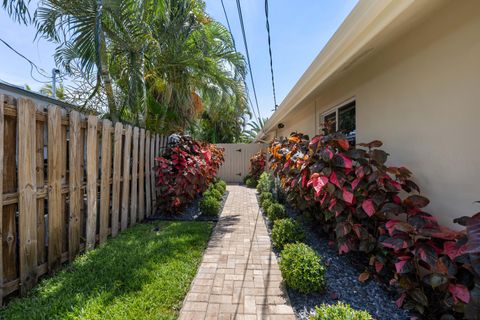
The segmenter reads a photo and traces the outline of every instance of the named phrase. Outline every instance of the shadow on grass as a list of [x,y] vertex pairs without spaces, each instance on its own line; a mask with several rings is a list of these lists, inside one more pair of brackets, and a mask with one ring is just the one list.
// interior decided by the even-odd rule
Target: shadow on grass
[[28,297],[13,300],[8,306],[0,311],[0,318],[5,319],[126,319],[174,319],[197,269],[213,225],[206,222],[156,222],[147,224],[140,224],[126,231],[97,249],[77,258],[74,263],[66,267],[56,275],[41,282]]

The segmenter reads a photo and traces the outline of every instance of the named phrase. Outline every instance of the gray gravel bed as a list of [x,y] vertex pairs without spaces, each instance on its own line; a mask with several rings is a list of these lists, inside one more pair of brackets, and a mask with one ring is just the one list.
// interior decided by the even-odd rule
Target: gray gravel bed
[[[412,318],[407,310],[399,309],[395,304],[396,297],[394,293],[389,290],[387,286],[380,282],[372,279],[362,283],[357,279],[362,270],[360,258],[355,256],[355,254],[347,254],[339,255],[335,249],[329,246],[329,240],[313,230],[310,225],[303,223],[306,236],[306,243],[312,247],[322,258],[322,260],[327,267],[326,274],[326,280],[327,286],[325,292],[305,295],[287,287],[287,292],[292,306],[296,315],[297,319],[309,319],[310,315],[314,314],[315,307],[323,303],[330,304],[334,304],[338,301],[342,301],[349,304],[352,308],[360,310],[367,310],[375,319],[382,320],[386,319],[391,320],[406,320]],[[287,206],[287,211],[291,218],[297,219],[299,215],[293,210]],[[265,223],[267,224],[268,232],[271,233],[271,224],[266,220],[264,215]],[[275,254],[279,257],[279,252],[274,249]]]
[[[203,215],[200,209],[199,205],[202,198],[203,197],[199,196],[179,214],[169,214],[161,213],[158,209],[155,215],[147,219],[150,220],[157,220],[180,221],[218,221],[218,216],[209,216]],[[229,193],[229,191],[225,191],[222,198],[219,213],[223,212],[222,211]]]

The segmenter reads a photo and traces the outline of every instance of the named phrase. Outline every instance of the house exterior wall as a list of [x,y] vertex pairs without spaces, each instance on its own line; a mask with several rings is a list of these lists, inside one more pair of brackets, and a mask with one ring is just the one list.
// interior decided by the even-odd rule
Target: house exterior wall
[[427,210],[438,217],[442,224],[453,226],[453,218],[465,215],[471,215],[480,209],[474,202],[480,199],[480,1],[454,2],[436,11],[409,31],[381,48],[376,48],[368,58],[345,71],[316,92],[313,98],[304,103],[285,119],[285,129],[277,131],[277,136],[299,131],[312,135],[319,133],[320,115],[329,109],[353,97],[356,101],[357,142],[366,142],[376,139],[384,141],[383,149],[390,153],[389,164],[405,166],[411,170],[424,195],[432,200]]

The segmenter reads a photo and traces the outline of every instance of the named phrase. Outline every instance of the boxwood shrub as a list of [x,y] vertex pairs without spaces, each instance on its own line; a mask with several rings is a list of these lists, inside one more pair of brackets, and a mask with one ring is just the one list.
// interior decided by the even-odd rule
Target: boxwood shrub
[[290,218],[275,220],[271,235],[273,244],[279,250],[283,249],[286,244],[300,242],[304,241],[305,237],[305,234],[302,228],[297,222]]
[[263,172],[260,176],[257,186],[257,191],[260,193],[266,192],[270,192],[272,189],[274,185],[274,183],[273,179],[269,173],[267,172]]
[[214,184],[215,189],[219,191],[222,195],[225,193],[226,189],[226,182],[220,179]]
[[223,194],[221,192],[214,188],[210,188],[204,193],[204,197],[212,197],[218,200],[219,202],[222,198]]
[[212,196],[204,196],[201,200],[199,206],[202,213],[207,216],[217,216],[219,215],[220,207],[220,201],[215,198]]
[[265,200],[269,200],[273,202],[273,194],[270,192],[262,192],[260,195],[260,203],[263,208],[263,203]]
[[256,188],[257,184],[257,182],[254,178],[250,177],[245,180],[246,187],[247,186],[249,188]]
[[266,199],[266,200],[262,202],[261,206],[264,212],[266,212],[270,206],[272,206],[274,204],[273,200],[269,199]]
[[271,223],[275,222],[275,220],[285,218],[287,217],[287,214],[285,209],[283,205],[279,203],[274,203],[266,209],[267,216]]
[[303,243],[296,243],[294,244],[286,244],[282,252],[281,251],[279,266],[283,277],[287,286],[302,293],[306,294],[314,292],[320,292],[325,286],[325,268],[321,261],[321,259],[313,249]]
[[373,317],[366,311],[352,309],[349,305],[342,302],[337,302],[337,304],[333,305],[322,304],[320,307],[315,307],[316,314],[310,317],[310,320],[373,320]]

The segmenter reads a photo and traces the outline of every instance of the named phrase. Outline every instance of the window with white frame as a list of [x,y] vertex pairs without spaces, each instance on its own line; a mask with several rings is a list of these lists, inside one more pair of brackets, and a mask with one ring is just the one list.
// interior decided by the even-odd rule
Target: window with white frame
[[352,145],[356,144],[355,143],[356,131],[356,117],[355,100],[347,103],[330,110],[327,112],[321,115],[321,120],[323,129],[325,133],[341,132],[345,134]]

